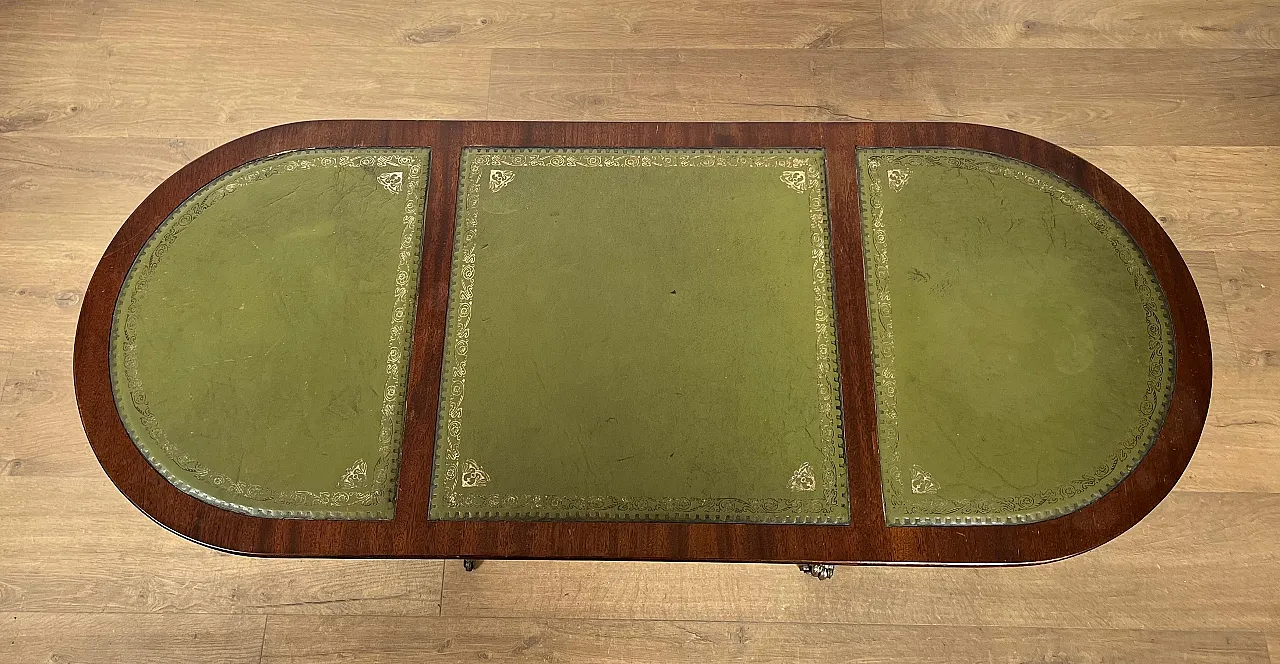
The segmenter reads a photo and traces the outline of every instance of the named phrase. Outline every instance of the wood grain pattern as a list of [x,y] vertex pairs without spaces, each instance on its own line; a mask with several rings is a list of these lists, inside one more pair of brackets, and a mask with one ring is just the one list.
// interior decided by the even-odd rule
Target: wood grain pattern
[[1122,147],[1072,146],[1072,150],[1108,173],[1144,202],[1181,251],[1220,250],[1280,251],[1280,147],[1192,147],[1170,146]]
[[960,121],[994,125],[1027,132],[1063,145],[1280,145],[1280,124],[1273,121],[1280,112],[1280,50],[952,49],[862,49],[843,51],[676,50],[500,49],[493,53],[488,116],[493,119],[582,120],[651,120],[657,117],[684,120],[843,120]]
[[[43,220],[74,215],[68,222],[68,227],[98,226],[109,217],[128,214],[143,197],[179,168],[218,145],[217,141],[202,139],[93,138],[37,137],[23,131],[0,135],[0,185],[7,193],[0,201],[0,214],[7,215],[0,238],[22,232],[28,237],[36,236],[29,227]],[[91,160],[82,159],[86,153],[94,155]],[[28,228],[19,230],[19,222]]]
[[[11,442],[0,448],[0,475],[30,475],[100,477],[101,469],[83,455],[93,453],[78,427],[68,424],[68,418],[77,412],[70,372],[71,353],[64,351],[46,351],[38,353],[26,352],[11,358],[6,374],[0,384],[0,436]],[[73,311],[78,308],[79,290],[75,302],[67,305]]]
[[[476,117],[485,114],[489,51],[475,49],[402,47],[375,48],[272,40],[255,43],[252,48],[228,49],[217,44],[175,49],[153,40],[117,43],[101,40],[59,48],[43,43],[0,44],[0,92],[8,108],[0,114],[0,133],[21,131],[26,135],[69,134],[104,137],[191,137],[190,127],[205,127],[199,136],[225,141],[270,125],[320,117]],[[18,76],[11,72],[40,71],[39,77]],[[340,69],[338,76],[319,76],[314,73]]]
[[1273,3],[1263,0],[1226,0],[1210,3],[1193,0],[1132,0],[1123,4],[1101,0],[1077,0],[1070,2],[1044,3],[1031,0],[1003,0],[978,4],[955,0],[905,0],[885,4],[885,46],[901,48],[940,47],[995,48],[1044,47],[1158,48],[1162,47],[1217,48],[1280,48],[1280,22]]
[[1211,333],[1211,342],[1215,368],[1233,366],[1235,362],[1235,344],[1229,332],[1229,322],[1215,253],[1207,251],[1181,251],[1182,255],[1195,280],[1205,310]]
[[1233,337],[1215,252],[1184,250],[1183,255],[1193,276],[1205,307],[1210,329],[1215,370],[1214,391],[1205,427],[1195,455],[1175,490],[1274,493],[1280,491],[1280,447],[1269,443],[1280,437],[1280,421],[1271,414],[1280,411],[1280,405],[1265,388],[1269,381],[1280,388],[1280,374],[1240,368],[1236,344]]
[[221,554],[166,532],[131,506],[105,478],[0,476],[0,532],[8,534],[0,538],[0,611],[47,612],[109,611],[219,614],[230,613],[302,613],[400,615],[437,615],[442,562],[391,560],[372,568],[362,561],[324,560],[257,560]]
[[[133,42],[159,40],[189,46],[191,42],[212,43],[230,39],[295,40],[300,33],[310,40],[329,44],[435,47],[442,46],[636,48],[683,47],[714,48],[745,46],[758,48],[883,47],[879,0],[820,0],[802,3],[780,3],[769,0],[713,0],[697,3],[654,3],[643,0],[616,0],[568,5],[550,0],[534,0],[518,3],[454,0],[425,4],[408,0],[390,0],[374,6],[336,2],[293,0],[259,5],[253,13],[239,11],[243,5],[232,0],[192,4],[170,0],[152,3],[116,2],[102,23],[104,38]],[[189,25],[202,25],[199,35],[190,35]]]
[[1088,554],[1044,566],[961,569],[863,566],[839,568],[829,583],[817,583],[784,566],[758,565],[632,563],[619,575],[614,563],[573,561],[487,561],[469,574],[455,561],[446,562],[442,615],[529,618],[547,617],[659,620],[734,620],[868,624],[1052,627],[1063,625],[1092,629],[1267,629],[1275,626],[1280,579],[1250,571],[1274,566],[1274,521],[1280,517],[1280,495],[1174,492],[1155,512],[1124,536]]
[[[271,617],[267,622],[263,662],[272,664],[364,661],[421,662],[425,652],[444,661],[476,660],[502,662],[538,661],[612,663],[659,660],[674,663],[698,663],[710,660],[805,663],[910,661],[925,664],[948,662],[1059,662],[1086,663],[1155,661],[1229,664],[1267,664],[1267,638],[1256,632],[1029,629],[992,627],[948,627],[927,629],[920,626],[802,624],[731,622],[441,618],[424,620],[359,618],[338,620],[321,617]],[[324,635],[322,645],[313,636]]]
[[[561,8],[546,2],[339,3],[328,0],[257,3],[114,0],[0,0],[0,170],[0,329],[0,380],[40,386],[0,407],[0,507],[28,514],[0,528],[0,544],[22,558],[0,557],[0,618],[0,662],[261,661],[265,613],[271,622],[269,659],[310,661],[337,651],[356,661],[408,659],[405,650],[450,630],[465,632],[474,650],[423,648],[415,660],[477,661],[477,655],[544,660],[603,657],[614,642],[630,662],[680,661],[690,649],[703,661],[888,660],[899,638],[918,645],[908,657],[950,662],[1222,662],[1267,632],[1273,660],[1280,661],[1280,546],[1266,501],[1277,493],[1280,381],[1263,366],[1217,367],[1208,427],[1177,492],[1131,532],[1085,556],[1049,566],[1020,570],[843,568],[825,585],[779,565],[485,562],[471,578],[450,561],[443,621],[333,615],[321,624],[274,617],[286,610],[408,613],[395,594],[431,613],[439,598],[439,568],[423,561],[280,561],[217,555],[148,523],[102,475],[73,413],[69,357],[79,304],[27,303],[16,291],[34,286],[41,298],[83,288],[103,250],[131,209],[169,174],[217,143],[277,122],[328,117],[701,120],[826,120],[873,111],[876,120],[963,119],[1022,129],[1071,147],[1132,190],[1185,252],[1207,308],[1215,353],[1272,349],[1280,312],[1245,308],[1261,282],[1238,289],[1224,280],[1267,268],[1277,247],[1276,65],[1253,49],[1274,48],[1280,10],[1266,1],[1102,0],[884,3],[887,38],[901,53],[822,47],[879,47],[851,3],[683,3],[607,0]],[[732,628],[684,631],[661,616],[741,623],[759,646],[734,644]],[[1243,325],[1218,314],[1209,290],[1230,287]],[[69,167],[21,170],[46,147]],[[555,47],[540,60],[496,47]],[[96,500],[117,516],[82,516]],[[516,621],[481,617],[535,611],[540,615]],[[992,53],[961,53],[932,46],[988,47]],[[999,626],[973,644],[974,625]],[[188,143],[187,156],[170,153],[169,140]],[[1116,48],[1098,56],[1070,45]],[[1222,280],[1210,282],[1222,251]],[[360,636],[374,629],[385,648]],[[1048,644],[1041,628],[1065,640]]]
[[[16,238],[11,242],[5,242],[13,251],[12,258],[5,261],[5,270],[0,275],[0,307],[6,307],[14,318],[10,339],[15,342],[46,339],[52,334],[62,334],[68,341],[73,337],[75,321],[84,287],[92,273],[74,251],[59,252],[56,243],[29,243]],[[68,228],[67,235],[75,240],[89,240],[84,235],[94,236],[95,245],[104,238],[96,237],[108,228],[103,225],[97,224],[81,227],[86,232],[76,239],[76,229]],[[50,265],[64,268],[56,271],[49,270]]]
[[175,661],[217,664],[258,664],[266,617],[241,616],[7,613],[0,615],[0,659],[7,662],[82,663],[96,662],[107,663],[168,664]]
[[[1215,254],[1223,296],[1223,307],[1228,323],[1225,336],[1229,336],[1234,356],[1228,358],[1235,366],[1223,375],[1217,408],[1212,408],[1207,424],[1207,439],[1222,439],[1225,445],[1211,444],[1212,455],[1203,460],[1201,467],[1214,469],[1241,490],[1279,491],[1275,464],[1280,455],[1280,381],[1280,323],[1277,319],[1280,301],[1275,291],[1280,287],[1280,252],[1221,251]],[[1209,471],[1195,470],[1194,477],[1204,477]]]
[[52,41],[67,43],[92,40],[100,36],[102,21],[101,4],[95,0],[78,0],[56,3],[36,3],[17,0],[0,0],[0,14],[5,15],[5,20],[0,22],[0,45],[19,42],[45,42]]
[[1280,370],[1272,367],[1215,370],[1214,394],[1204,433],[1194,459],[1185,472],[1178,488],[1191,491],[1222,491],[1280,493],[1280,445],[1275,444],[1280,437]]
[[1280,300],[1280,252],[1243,252],[1225,251],[1218,254],[1217,259],[1224,292],[1227,314],[1230,320],[1238,360],[1242,366],[1280,368],[1280,326],[1276,325],[1275,316]]

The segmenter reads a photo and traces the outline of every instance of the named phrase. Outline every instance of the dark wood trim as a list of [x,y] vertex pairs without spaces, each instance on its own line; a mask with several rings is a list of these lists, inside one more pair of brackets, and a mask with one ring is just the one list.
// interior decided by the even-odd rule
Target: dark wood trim
[[[170,177],[140,204],[109,245],[88,286],[77,329],[74,364],[76,394],[85,432],[105,472],[138,508],[175,533],[224,551],[266,556],[533,558],[945,564],[1022,564],[1054,560],[1084,552],[1118,536],[1152,510],[1173,487],[1190,460],[1205,421],[1210,396],[1211,362],[1208,327],[1197,289],[1181,256],[1154,218],[1129,192],[1093,165],[1055,145],[1024,134],[986,126],[951,123],[592,123],[336,120],[281,125],[246,136],[205,154]],[[678,147],[821,147],[827,150],[838,320],[853,520],[849,526],[583,522],[428,521],[427,516],[460,149],[467,146]],[[1178,358],[1171,410],[1152,450],[1126,479],[1096,502],[1072,514],[1040,523],[1004,526],[888,527],[883,519],[854,151],[862,146],[939,146],[975,148],[1010,156],[1052,171],[1092,195],[1124,225],[1148,258],[1170,301]],[[409,380],[405,436],[395,519],[387,521],[310,521],[255,518],[222,510],[178,491],[147,463],[127,434],[115,409],[109,380],[108,353],[112,311],[127,270],[150,234],[184,199],[226,171],[257,158],[301,147],[431,146],[432,154],[419,302]]]

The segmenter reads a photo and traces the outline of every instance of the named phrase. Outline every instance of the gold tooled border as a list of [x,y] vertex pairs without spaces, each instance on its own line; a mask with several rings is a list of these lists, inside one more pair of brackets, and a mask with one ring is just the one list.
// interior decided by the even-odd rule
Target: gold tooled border
[[[412,340],[425,206],[429,148],[322,148],[288,151],[250,162],[220,176],[187,198],[156,229],[140,251],[124,280],[113,314],[109,358],[113,396],[125,430],[148,462],[179,490],[225,510],[261,517],[311,519],[390,519],[393,515],[403,421],[408,353]],[[262,181],[278,173],[317,168],[363,168],[372,166],[408,168],[403,184],[406,198],[389,337],[385,384],[379,430],[379,458],[374,464],[374,481],[386,488],[365,492],[353,490],[318,491],[283,490],[242,482],[204,466],[168,438],[150,409],[137,367],[136,315],[138,305],[161,258],[182,232],[212,205],[237,190]],[[228,493],[256,501],[289,504],[305,507],[366,507],[357,512],[307,509],[285,510],[247,506],[219,498],[176,476],[138,430],[138,424],[175,465]],[[125,394],[138,415],[135,423],[120,400]]]
[[[983,151],[957,148],[858,148],[857,159],[862,210],[868,310],[870,318],[879,446],[887,523],[894,526],[1029,523],[1055,518],[1075,511],[1102,497],[1128,475],[1151,447],[1164,422],[1171,401],[1176,353],[1168,302],[1149,264],[1124,227],[1088,194],[1043,168],[1009,157]],[[1105,238],[1128,269],[1144,308],[1149,338],[1149,366],[1147,387],[1138,411],[1145,419],[1118,448],[1091,473],[1048,490],[1031,494],[984,500],[939,498],[932,494],[912,494],[903,478],[896,400],[895,354],[891,298],[888,290],[889,262],[883,203],[883,183],[890,165],[910,166],[939,163],[1005,177],[1046,193],[1084,215],[1091,226]]]
[[[465,148],[461,157],[458,211],[442,378],[432,496],[427,516],[433,519],[640,520],[840,524],[849,523],[850,507],[842,422],[832,286],[830,226],[826,198],[825,150],[819,149],[633,149]],[[805,172],[813,246],[816,347],[823,444],[823,496],[819,498],[754,499],[720,498],[523,495],[483,494],[460,486],[464,473],[483,474],[478,465],[462,454],[463,409],[470,320],[472,315],[479,200],[485,166],[525,167],[738,167],[798,169]],[[491,184],[495,191],[510,182],[508,178]]]

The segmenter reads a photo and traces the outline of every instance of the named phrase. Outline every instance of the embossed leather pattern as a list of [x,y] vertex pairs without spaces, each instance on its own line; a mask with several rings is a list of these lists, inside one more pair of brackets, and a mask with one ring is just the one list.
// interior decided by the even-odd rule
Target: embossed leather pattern
[[430,518],[444,519],[662,520],[791,523],[848,523],[850,515],[835,348],[824,158],[821,150],[561,150],[474,148],[463,153]]
[[1167,301],[1144,257],[1123,228],[1091,198],[1054,175],[1020,161],[969,149],[877,148],[857,151],[874,359],[879,448],[887,520],[892,525],[1031,522],[1076,510],[1103,495],[1128,474],[1150,447],[1167,414],[1174,375],[1175,351]]
[[261,516],[309,518],[391,518],[401,441],[405,385],[416,298],[429,151],[425,149],[350,149],[296,151],[254,162],[227,173],[187,200],[162,223],[135,261],[117,303],[112,329],[111,376],[117,407],[130,436],[153,466],[181,490],[226,509]]

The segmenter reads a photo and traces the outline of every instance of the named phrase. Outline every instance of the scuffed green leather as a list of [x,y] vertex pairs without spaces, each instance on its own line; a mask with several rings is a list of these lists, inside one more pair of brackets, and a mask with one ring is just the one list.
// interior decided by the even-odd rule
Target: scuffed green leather
[[1115,486],[1147,452],[1167,413],[1174,372],[1173,336],[1166,300],[1148,264],[1123,228],[1090,197],[1052,174],[1025,163],[975,150],[888,148],[857,151],[874,356],[879,443],[886,514],[889,524],[1017,523],[1049,519],[1081,508]]
[[138,447],[155,468],[181,490],[225,509],[260,516],[303,518],[389,518],[393,515],[408,356],[414,316],[428,157],[427,149],[349,149],[295,151],[254,162],[225,174],[183,203],[153,234],[131,268],[115,309],[111,350],[112,382],[120,417]]
[[833,330],[823,152],[816,150],[559,150],[474,148],[463,154],[440,415],[429,516],[434,519],[655,520],[796,523],[848,523],[849,508]]

